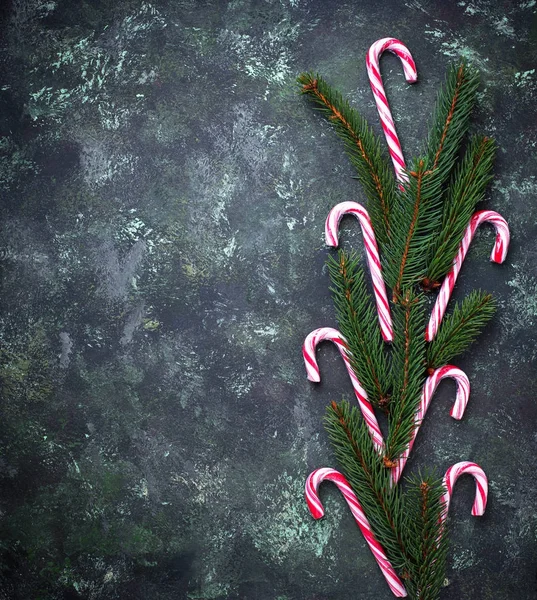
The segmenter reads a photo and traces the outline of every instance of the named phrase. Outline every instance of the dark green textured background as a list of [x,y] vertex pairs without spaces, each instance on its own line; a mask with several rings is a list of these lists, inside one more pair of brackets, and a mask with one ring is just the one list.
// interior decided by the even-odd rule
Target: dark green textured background
[[[448,62],[464,56],[481,70],[482,82],[473,130],[495,136],[500,148],[487,206],[501,212],[510,223],[513,241],[505,266],[488,263],[493,234],[487,226],[479,232],[463,270],[457,296],[481,286],[499,297],[499,314],[469,354],[457,363],[469,375],[473,388],[466,416],[459,424],[448,417],[454,384],[443,383],[420,434],[409,467],[434,466],[440,471],[463,459],[479,462],[490,478],[490,501],[485,518],[471,518],[472,480],[459,482],[451,511],[453,532],[445,599],[536,599],[536,435],[537,210],[537,72],[537,1],[517,2],[354,2],[309,0],[251,1],[125,1],[14,0],[3,5],[0,104],[0,254],[2,279],[0,331],[1,439],[1,599],[242,599],[255,600],[388,599],[392,596],[338,492],[327,485],[322,493],[328,515],[321,523],[311,520],[302,497],[304,479],[313,468],[336,465],[321,422],[327,402],[353,393],[336,350],[325,344],[319,352],[323,384],[307,383],[299,348],[312,328],[335,325],[324,264],[323,221],[336,202],[363,199],[341,145],[328,126],[296,92],[294,79],[303,69],[320,72],[359,108],[380,133],[365,70],[364,53],[377,38],[395,35],[408,45],[417,61],[420,83],[408,87],[396,58],[385,56],[382,69],[405,151],[409,156],[419,149]],[[345,224],[345,246],[363,247],[356,223]]]

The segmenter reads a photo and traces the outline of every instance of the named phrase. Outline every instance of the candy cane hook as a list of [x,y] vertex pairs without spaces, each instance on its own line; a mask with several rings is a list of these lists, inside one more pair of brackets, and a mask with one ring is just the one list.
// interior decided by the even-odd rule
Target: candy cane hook
[[461,268],[477,229],[482,223],[487,222],[492,224],[496,231],[495,244],[490,257],[491,261],[499,264],[503,263],[506,257],[510,240],[509,227],[504,218],[495,211],[485,210],[474,213],[466,229],[453,262],[451,269],[445,277],[436,300],[426,331],[425,337],[428,342],[432,341],[436,335],[450,299],[454,287]]
[[368,399],[367,393],[362,386],[351,365],[347,341],[341,333],[335,329],[331,328],[320,328],[311,332],[305,339],[302,350],[308,379],[314,382],[320,382],[320,373],[316,357],[316,348],[319,343],[326,340],[334,343],[337,347],[344,361],[351,380],[354,391],[361,411],[369,431],[372,440],[377,450],[380,452],[384,449],[384,440],[372,406]]
[[372,44],[366,56],[366,62],[367,72],[382,126],[393,164],[397,181],[402,182],[409,181],[404,172],[406,166],[401,147],[384,88],[380,72],[379,60],[383,52],[389,51],[398,56],[401,61],[407,83],[415,83],[417,79],[417,72],[415,63],[409,51],[403,43],[394,38],[383,38]]
[[329,213],[325,225],[325,239],[328,246],[337,247],[339,243],[339,224],[343,216],[347,214],[352,214],[358,219],[363,235],[369,269],[371,274],[381,333],[384,341],[393,342],[393,329],[389,303],[383,278],[379,253],[375,235],[369,215],[363,206],[355,202],[348,201],[337,204]]
[[474,516],[482,516],[486,509],[488,494],[488,480],[486,475],[478,464],[471,462],[465,461],[456,464],[449,468],[446,473],[443,481],[446,491],[442,497],[441,502],[443,502],[445,507],[442,517],[442,521],[445,521],[447,517],[454,486],[457,480],[461,475],[468,474],[473,475],[476,486],[476,493],[471,514]]
[[451,378],[455,380],[457,384],[456,398],[450,413],[451,417],[458,420],[462,419],[468,402],[470,391],[470,383],[465,373],[457,367],[448,365],[437,369],[428,377],[423,387],[420,403],[415,416],[415,424],[411,440],[407,449],[398,460],[396,466],[392,471],[392,479],[395,484],[399,481],[417,436],[419,429],[429,407],[435,392],[441,381],[446,378]]
[[325,512],[318,493],[319,485],[325,480],[332,481],[339,489],[347,502],[353,516],[373,554],[391,590],[396,597],[406,597],[407,593],[404,586],[391,565],[382,547],[375,537],[360,503],[345,477],[336,470],[328,468],[320,468],[311,473],[307,479],[305,487],[305,497],[310,512],[314,519],[319,519],[323,517]]

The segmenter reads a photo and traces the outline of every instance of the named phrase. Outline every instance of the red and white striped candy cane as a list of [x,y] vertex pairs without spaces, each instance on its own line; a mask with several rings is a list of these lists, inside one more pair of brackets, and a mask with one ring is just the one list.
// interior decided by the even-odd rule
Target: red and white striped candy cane
[[347,502],[355,520],[372,552],[391,590],[396,597],[407,597],[407,591],[391,565],[382,547],[375,537],[366,516],[358,499],[344,476],[336,470],[328,468],[320,468],[311,473],[307,479],[305,487],[305,496],[308,507],[314,519],[319,519],[323,517],[325,512],[318,494],[318,488],[322,481],[327,480],[332,481],[339,489]]
[[444,504],[445,508],[441,519],[445,521],[447,517],[454,485],[459,477],[463,475],[468,474],[473,476],[476,484],[476,493],[471,514],[474,516],[482,516],[486,509],[488,494],[488,480],[486,475],[479,465],[472,462],[464,461],[456,464],[449,468],[446,473],[443,481],[446,491],[441,500]]
[[470,383],[465,373],[455,366],[448,365],[437,369],[428,377],[423,387],[420,404],[415,416],[415,426],[411,440],[407,449],[397,461],[397,466],[392,469],[392,478],[395,484],[399,481],[417,436],[419,429],[429,407],[433,396],[440,382],[446,378],[451,378],[455,380],[457,384],[457,389],[456,398],[450,413],[453,418],[458,420],[462,419],[468,402],[470,391]]
[[384,447],[384,440],[372,406],[368,399],[367,393],[361,384],[351,365],[349,358],[350,354],[347,342],[343,335],[338,330],[331,328],[320,328],[311,332],[305,339],[302,350],[308,379],[314,382],[320,382],[320,373],[316,357],[316,348],[319,343],[323,341],[331,341],[337,346],[344,361],[351,380],[354,391],[358,401],[359,406],[367,426],[374,445],[380,453]]
[[508,225],[504,218],[495,211],[485,210],[477,212],[473,215],[461,241],[451,269],[446,276],[439,291],[426,331],[426,341],[431,342],[436,335],[445,312],[458,276],[472,240],[478,227],[485,222],[491,223],[495,227],[496,233],[495,244],[490,257],[491,261],[499,264],[503,263],[506,257],[510,240],[510,235]]
[[366,65],[369,79],[382,126],[394,167],[396,178],[401,183],[409,180],[403,171],[406,167],[401,147],[384,88],[380,72],[379,59],[383,52],[389,51],[398,56],[401,61],[407,83],[415,83],[417,79],[417,72],[415,63],[409,51],[403,43],[393,38],[383,38],[372,44],[366,56]]
[[358,219],[363,235],[367,259],[372,279],[374,293],[381,332],[384,341],[393,342],[393,329],[389,304],[384,281],[378,248],[375,235],[369,215],[364,207],[356,202],[348,201],[337,204],[329,213],[325,225],[325,239],[328,246],[337,247],[339,243],[339,224],[343,215],[352,214]]

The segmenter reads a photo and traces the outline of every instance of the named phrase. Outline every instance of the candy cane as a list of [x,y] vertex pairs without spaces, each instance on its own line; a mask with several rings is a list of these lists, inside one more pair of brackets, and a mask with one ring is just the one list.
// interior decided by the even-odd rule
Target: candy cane
[[310,512],[314,519],[319,519],[323,517],[325,512],[318,494],[318,489],[321,482],[325,480],[331,481],[338,487],[348,504],[354,518],[373,554],[391,590],[396,597],[406,597],[407,593],[404,586],[391,565],[382,547],[375,537],[361,505],[345,477],[336,470],[328,468],[320,468],[311,473],[307,479],[305,487],[305,497]]
[[377,450],[382,451],[384,444],[383,436],[379,426],[372,406],[368,399],[366,391],[362,386],[351,365],[347,341],[340,332],[332,328],[319,328],[310,333],[305,339],[302,350],[308,379],[314,382],[320,382],[320,373],[316,357],[316,347],[322,341],[332,341],[338,348],[347,368],[359,406],[369,431],[372,440]]
[[398,482],[401,476],[423,420],[430,405],[433,396],[440,382],[446,378],[451,378],[455,380],[457,384],[457,389],[456,398],[450,413],[453,418],[458,420],[462,419],[468,402],[470,391],[470,383],[465,373],[456,367],[449,365],[437,369],[428,377],[423,387],[420,404],[415,416],[415,424],[411,440],[407,449],[398,460],[396,466],[392,471],[392,478],[395,484]]
[[329,213],[325,225],[325,239],[328,246],[337,247],[339,243],[338,234],[340,219],[347,214],[351,214],[357,217],[363,234],[367,259],[372,279],[374,293],[382,336],[385,341],[391,342],[393,338],[393,329],[389,304],[382,273],[382,269],[375,235],[369,215],[363,206],[355,202],[348,201],[337,204]]
[[490,261],[500,264],[504,262],[507,254],[510,238],[509,228],[504,218],[496,212],[488,210],[475,212],[466,229],[451,268],[443,282],[434,306],[426,331],[426,341],[431,342],[436,335],[445,312],[462,265],[477,229],[482,223],[489,222],[495,227],[496,233],[495,244],[490,257]]
[[369,79],[382,126],[394,167],[396,178],[399,182],[409,181],[404,172],[406,166],[401,147],[382,81],[379,64],[379,59],[383,52],[389,51],[399,57],[402,63],[405,78],[408,83],[415,83],[417,79],[417,72],[415,63],[409,51],[403,43],[393,38],[383,38],[371,45],[366,57],[366,65]]
[[441,499],[445,506],[442,516],[442,521],[445,521],[447,517],[454,486],[457,480],[461,475],[468,474],[473,475],[476,485],[476,494],[471,514],[474,516],[482,516],[486,509],[488,494],[488,480],[486,475],[482,469],[476,463],[464,461],[456,464],[449,468],[446,473],[443,481],[446,491]]

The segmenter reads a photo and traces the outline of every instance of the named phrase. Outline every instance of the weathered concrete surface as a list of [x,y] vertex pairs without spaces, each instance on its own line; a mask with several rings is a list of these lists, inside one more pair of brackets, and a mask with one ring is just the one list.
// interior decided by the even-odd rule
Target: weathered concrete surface
[[[472,399],[463,422],[455,423],[447,416],[453,390],[445,384],[422,429],[409,469],[425,464],[443,470],[458,460],[480,462],[491,481],[490,504],[484,519],[470,518],[472,481],[460,481],[453,505],[453,538],[445,599],[529,600],[537,597],[535,493],[536,415],[537,233],[536,2],[323,2],[319,0],[118,2],[14,0],[3,8],[0,183],[4,187],[0,228],[2,287],[0,335],[2,402],[2,598],[195,599],[297,600],[392,597],[337,491],[326,488],[327,519],[313,523],[302,499],[303,480],[312,468],[336,464],[321,423],[326,403],[352,392],[336,351],[328,346],[320,351],[325,383],[316,387],[306,381],[299,348],[305,335],[316,326],[336,325],[324,265],[323,223],[328,209],[338,201],[363,198],[338,140],[296,91],[293,78],[304,69],[321,73],[379,128],[364,66],[366,48],[379,37],[396,36],[408,44],[418,64],[420,84],[407,87],[396,58],[383,58],[383,70],[405,151],[410,155],[420,148],[439,85],[450,61],[462,55],[481,68],[482,87],[473,129],[495,136],[501,150],[488,205],[508,218],[514,240],[505,266],[488,263],[491,232],[480,232],[460,279],[459,294],[481,286],[499,297],[500,313],[469,355],[458,363],[472,379]],[[357,229],[346,229],[346,244],[362,245]]]

